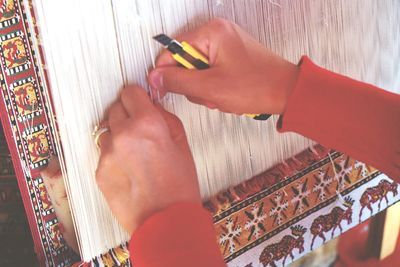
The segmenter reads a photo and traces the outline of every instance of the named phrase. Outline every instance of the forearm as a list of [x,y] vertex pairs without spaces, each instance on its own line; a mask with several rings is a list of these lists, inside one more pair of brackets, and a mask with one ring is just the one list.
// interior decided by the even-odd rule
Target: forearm
[[373,166],[395,179],[400,180],[400,96],[383,90],[371,85],[356,81],[349,78],[323,69],[313,64],[308,58],[304,57],[300,66],[297,82],[288,100],[285,111],[278,122],[278,130],[283,132],[288,131],[296,132],[312,139],[324,145],[346,153],[357,159]]

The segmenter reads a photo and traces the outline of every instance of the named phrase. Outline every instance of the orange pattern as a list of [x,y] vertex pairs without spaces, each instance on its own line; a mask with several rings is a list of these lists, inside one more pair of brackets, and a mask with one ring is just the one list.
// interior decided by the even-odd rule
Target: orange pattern
[[3,55],[7,68],[12,68],[20,66],[26,63],[28,59],[26,50],[24,42],[21,36],[18,36],[11,39],[2,42],[1,47],[2,45]]
[[11,19],[15,17],[16,15],[15,5],[14,0],[4,0],[0,6],[0,22],[6,21]]
[[[220,245],[220,249],[224,258],[229,258],[234,253],[260,239],[269,233],[274,232],[277,228],[294,219],[305,215],[310,211],[318,207],[321,203],[337,196],[337,190],[343,192],[358,181],[378,171],[374,169],[366,166],[346,155],[341,155],[336,152],[336,157],[332,163],[328,157],[317,164],[313,170],[298,173],[293,176],[288,177],[284,177],[276,189],[272,187],[260,192],[252,192],[256,194],[242,202],[230,207],[229,214],[215,220],[215,227],[217,234],[217,241]],[[222,209],[217,215],[224,211]],[[335,166],[336,174],[335,173],[333,165]]]

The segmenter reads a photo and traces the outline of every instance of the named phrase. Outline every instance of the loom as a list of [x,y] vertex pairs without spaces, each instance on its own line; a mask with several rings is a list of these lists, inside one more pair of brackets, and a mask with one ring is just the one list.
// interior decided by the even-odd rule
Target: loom
[[[33,33],[30,39],[31,50],[38,51],[34,59],[38,65],[37,75],[42,77],[41,83],[44,102],[53,103],[40,108],[46,112],[52,135],[52,147],[60,158],[83,261],[87,261],[129,240],[129,236],[119,225],[111,213],[94,179],[99,154],[91,136],[94,127],[103,119],[105,109],[117,98],[119,90],[125,85],[133,83],[139,84],[147,90],[146,76],[161,48],[151,37],[161,32],[174,36],[191,29],[215,17],[221,17],[235,22],[266,46],[278,54],[295,63],[305,54],[310,56],[316,63],[326,68],[389,90],[400,87],[400,67],[398,63],[400,56],[400,6],[396,0],[375,1],[371,0],[346,1],[302,0],[151,0],[145,1],[125,0],[51,1],[25,0],[20,2],[7,1],[23,8],[26,30]],[[185,127],[196,164],[202,196],[204,201],[232,186],[237,185],[312,146],[316,143],[294,133],[278,134],[275,128],[277,116],[273,116],[267,121],[256,121],[246,117],[220,113],[191,103],[181,96],[170,94],[160,101],[164,107],[179,116]],[[32,119],[24,121],[26,127],[31,128],[36,122]]]

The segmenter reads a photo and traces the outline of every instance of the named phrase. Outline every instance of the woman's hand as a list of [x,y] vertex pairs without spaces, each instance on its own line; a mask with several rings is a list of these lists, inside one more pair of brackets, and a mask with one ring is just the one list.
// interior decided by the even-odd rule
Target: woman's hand
[[162,97],[167,92],[173,92],[186,95],[190,101],[223,111],[237,114],[252,113],[282,114],[285,109],[286,103],[297,78],[297,66],[274,54],[255,40],[233,23],[220,19],[215,19],[193,31],[180,35],[176,40],[188,42],[209,58],[211,68],[206,70],[189,70],[178,67],[176,62],[168,51],[163,51],[156,62],[156,68],[149,74],[149,83],[154,91],[158,91]]
[[119,100],[110,107],[106,121],[102,122],[102,126],[108,126],[111,130],[103,134],[100,139],[101,155],[96,175],[98,184],[115,216],[125,229],[131,233],[150,215],[171,205],[178,202],[201,202],[195,166],[186,138],[183,126],[177,117],[166,111],[160,106],[155,106],[142,88],[135,86],[131,86],[123,89]]

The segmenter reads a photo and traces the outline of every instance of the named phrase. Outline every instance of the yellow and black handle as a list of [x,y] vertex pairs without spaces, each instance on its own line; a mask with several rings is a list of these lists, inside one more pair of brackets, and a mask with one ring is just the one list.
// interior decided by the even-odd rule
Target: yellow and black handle
[[[159,34],[159,35],[152,37],[166,47],[172,54],[173,58],[181,65],[189,69],[205,69],[209,68],[209,63],[207,58],[206,58],[194,48],[186,42],[179,42],[171,38],[164,34]],[[272,115],[268,114],[244,114],[248,117],[252,118],[256,120],[266,120]]]

